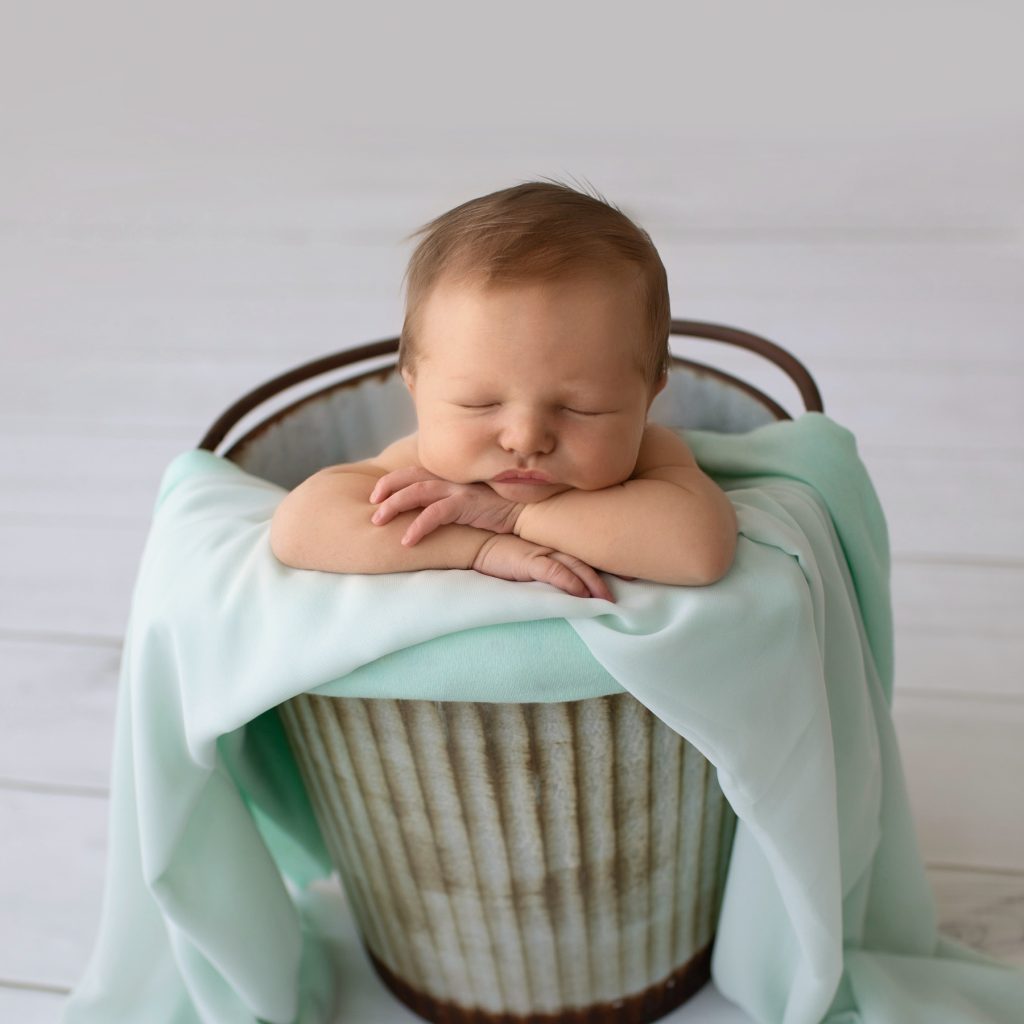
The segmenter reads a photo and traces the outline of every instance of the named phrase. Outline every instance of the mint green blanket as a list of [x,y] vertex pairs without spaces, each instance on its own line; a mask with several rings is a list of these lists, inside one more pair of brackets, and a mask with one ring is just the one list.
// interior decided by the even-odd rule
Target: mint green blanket
[[[179,454],[166,468],[137,579],[123,653],[112,778],[108,870],[98,938],[90,963],[65,1008],[64,1024],[327,1024],[336,984],[323,937],[311,923],[309,883],[333,871],[273,708],[298,692],[507,701],[563,700],[627,690],[714,762],[722,788],[739,818],[712,964],[716,987],[758,1021],[780,1024],[973,1024],[1024,1020],[1024,974],[937,934],[933,901],[915,841],[890,711],[894,663],[885,518],[850,432],[820,413],[742,433],[684,432],[700,464],[728,493],[738,512],[740,534],[734,567],[713,587],[688,588],[606,577],[618,602],[574,598],[540,582],[516,583],[456,570],[366,576],[297,571],[277,563],[268,546],[269,521],[285,491],[206,451]],[[538,651],[517,642],[524,634],[544,640]]]

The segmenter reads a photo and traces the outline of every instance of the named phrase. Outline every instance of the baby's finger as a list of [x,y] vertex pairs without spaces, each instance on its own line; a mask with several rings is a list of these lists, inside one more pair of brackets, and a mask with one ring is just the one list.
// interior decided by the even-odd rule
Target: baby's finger
[[404,480],[405,470],[397,470],[385,474],[377,480],[369,495],[369,503],[377,503],[390,495],[410,481]]
[[553,552],[551,554],[537,559],[531,565],[531,573],[535,579],[548,583],[564,591],[572,596],[583,597],[589,597],[590,593],[587,586],[569,566],[556,556],[561,553]]
[[592,596],[596,598],[614,601],[614,596],[600,573],[592,567],[584,563],[578,566],[573,566],[574,570],[588,587]]
[[379,478],[371,492],[369,498],[370,503],[377,503],[392,494],[413,483],[426,480],[439,479],[422,467],[416,466],[409,466],[400,468],[385,474]]
[[575,556],[570,556],[560,552],[554,552],[551,557],[564,563],[582,582],[587,587],[588,592],[585,596],[608,600],[614,602],[615,598],[602,577],[595,569]]
[[567,567],[557,562],[550,562],[551,568],[536,574],[535,578],[550,584],[572,596],[581,597],[590,597],[587,586]]
[[447,495],[451,485],[444,481],[435,479],[410,484],[402,488],[380,503],[370,520],[379,525],[387,522],[400,512],[425,507]]
[[457,518],[458,512],[457,502],[451,499],[442,499],[427,506],[421,514],[410,524],[402,538],[401,543],[406,546],[413,546],[439,526],[452,522]]

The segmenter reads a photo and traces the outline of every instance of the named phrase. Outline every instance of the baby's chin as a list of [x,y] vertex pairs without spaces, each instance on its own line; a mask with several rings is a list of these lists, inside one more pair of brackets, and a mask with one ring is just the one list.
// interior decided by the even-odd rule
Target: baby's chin
[[529,483],[510,481],[485,481],[501,497],[520,503],[528,504],[542,501],[556,494],[573,489],[571,485],[562,483]]

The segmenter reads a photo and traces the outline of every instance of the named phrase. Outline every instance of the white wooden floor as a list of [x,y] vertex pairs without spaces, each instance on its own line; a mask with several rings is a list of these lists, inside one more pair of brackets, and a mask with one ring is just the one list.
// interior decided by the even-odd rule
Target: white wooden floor
[[[894,709],[919,837],[948,933],[1024,967],[1024,388],[1023,140],[997,126],[961,121],[912,131],[748,139],[721,133],[560,131],[354,133],[336,144],[242,152],[196,145],[156,151],[81,146],[67,159],[41,145],[4,152],[0,210],[0,1020],[56,1022],[63,998],[84,967],[97,927],[105,854],[108,775],[120,644],[157,482],[172,456],[195,445],[215,417],[246,389],[308,358],[399,333],[401,275],[412,246],[401,237],[457,202],[540,175],[586,178],[649,230],[668,267],[675,316],[745,327],[785,345],[812,369],[830,415],[854,431],[889,518],[893,555],[897,682]],[[797,393],[778,372],[715,344],[682,342],[676,348],[752,380],[796,413]],[[385,1019],[389,998],[354,960],[350,1020]],[[740,1020],[708,989],[701,996],[702,1020]]]

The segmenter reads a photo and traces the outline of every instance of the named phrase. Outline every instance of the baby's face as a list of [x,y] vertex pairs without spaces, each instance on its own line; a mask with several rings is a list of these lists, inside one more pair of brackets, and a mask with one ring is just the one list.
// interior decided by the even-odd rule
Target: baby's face
[[[486,482],[500,495],[518,502],[535,502],[573,488],[595,490],[625,481],[634,470],[650,404],[665,381],[651,390],[635,362],[642,327],[633,278],[624,271],[555,282],[493,287],[441,283],[432,291],[422,312],[416,373],[402,372],[418,413],[418,456],[426,470],[456,483]],[[497,475],[516,470],[542,473],[545,483],[496,482]]]

